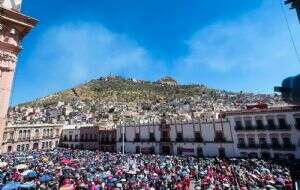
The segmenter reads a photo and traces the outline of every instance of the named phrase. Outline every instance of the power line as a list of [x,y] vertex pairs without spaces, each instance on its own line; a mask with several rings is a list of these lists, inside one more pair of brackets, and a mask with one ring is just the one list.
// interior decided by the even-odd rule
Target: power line
[[286,26],[287,26],[290,37],[291,42],[296,55],[296,58],[299,64],[300,64],[300,56],[296,45],[295,40],[292,33],[290,25],[288,21],[287,15],[284,8],[284,4],[283,4],[282,0],[279,0],[281,8],[282,13],[284,17],[285,23],[286,21]]

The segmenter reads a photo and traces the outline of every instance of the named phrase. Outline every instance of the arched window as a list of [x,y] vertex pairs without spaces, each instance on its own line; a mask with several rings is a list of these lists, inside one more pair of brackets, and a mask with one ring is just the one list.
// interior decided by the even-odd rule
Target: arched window
[[22,137],[22,130],[20,130],[19,133],[19,139],[23,138]]
[[37,128],[35,131],[35,138],[38,138],[39,136],[39,130]]

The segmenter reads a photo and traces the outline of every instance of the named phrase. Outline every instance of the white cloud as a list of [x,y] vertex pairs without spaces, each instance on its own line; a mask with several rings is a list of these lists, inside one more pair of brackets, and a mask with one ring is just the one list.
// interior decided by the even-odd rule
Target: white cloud
[[[256,91],[255,87],[262,87],[262,91],[268,91],[272,90],[273,85],[278,84],[284,77],[298,73],[300,65],[297,62],[290,40],[287,28],[284,22],[278,1],[265,0],[259,9],[248,13],[238,18],[228,21],[216,22],[196,32],[187,42],[189,53],[178,60],[176,65],[175,72],[184,82],[187,72],[196,76],[202,75],[208,73],[215,77],[216,82],[209,83],[218,87],[226,86],[227,83],[231,83],[232,74],[235,78],[237,86],[227,85],[234,88],[245,89],[250,87],[248,90]],[[293,29],[296,42],[300,49],[300,28],[295,13],[287,10],[289,21]],[[269,81],[264,87],[257,84],[262,80],[269,80],[271,74],[273,82]],[[220,75],[225,78],[218,79],[215,75]],[[246,84],[251,80],[253,85]],[[267,90],[266,85],[270,88]]]
[[[149,74],[153,65],[154,70],[163,68],[159,61],[151,58],[146,50],[133,41],[120,34],[114,33],[102,26],[98,24],[73,23],[60,26],[56,26],[49,29],[41,38],[37,46],[33,56],[39,68],[44,71],[46,75],[50,78],[49,80],[55,83],[59,80],[63,80],[70,85],[78,84],[84,81],[99,77],[110,73],[115,74],[123,74],[130,76],[134,73],[140,77],[144,77]],[[51,70],[50,75],[46,70]]]

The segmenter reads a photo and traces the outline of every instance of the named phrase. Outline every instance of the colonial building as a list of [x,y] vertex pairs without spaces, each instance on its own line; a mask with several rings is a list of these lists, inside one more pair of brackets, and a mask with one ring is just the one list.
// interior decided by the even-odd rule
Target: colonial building
[[237,156],[244,157],[255,157],[274,158],[291,159],[295,158],[300,159],[300,106],[288,106],[286,107],[275,107],[271,108],[265,107],[248,107],[248,109],[235,111],[230,111],[222,113],[223,118],[229,119],[230,125],[234,127],[234,145],[237,150]]
[[64,126],[62,134],[60,140],[60,145],[61,147],[72,148],[82,149],[97,150],[113,152],[117,151],[116,150],[116,130],[114,129],[108,129],[104,127],[99,127],[98,125],[94,125],[88,124],[90,125],[70,125]]
[[99,133],[98,131],[99,137],[99,149],[100,151],[111,152],[116,152],[116,129],[114,128],[99,128]]
[[7,126],[4,131],[3,140],[2,146],[3,152],[28,151],[33,150],[43,150],[55,148],[58,144],[60,135],[62,129],[62,125],[52,124],[39,124],[37,125],[23,125]]
[[163,119],[158,123],[124,125],[117,125],[117,151],[122,152],[124,147],[124,152],[131,153],[144,153],[167,154],[178,154],[210,157],[217,156],[223,156],[234,157],[236,154],[236,147],[234,144],[233,128],[227,120],[206,120],[200,121],[192,120],[188,122],[181,122]]
[[[37,20],[24,15],[20,13],[21,4],[22,0],[1,0],[0,3],[0,98],[0,143],[2,143],[3,134],[5,129],[6,123],[6,117],[9,104],[10,97],[14,75],[15,70],[17,61],[17,56],[21,49],[21,41],[32,28],[37,24]],[[2,151],[1,147],[0,151]]]
[[84,138],[85,140],[85,135],[81,134],[82,130],[82,128],[89,127],[93,127],[93,125],[89,125],[89,124],[87,125],[65,125],[63,128],[63,129],[60,140],[60,145],[61,147],[72,148],[81,148],[81,140],[82,142]]

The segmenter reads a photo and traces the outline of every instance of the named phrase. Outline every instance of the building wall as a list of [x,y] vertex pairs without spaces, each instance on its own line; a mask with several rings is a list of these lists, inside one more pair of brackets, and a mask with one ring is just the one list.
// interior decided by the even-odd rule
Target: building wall
[[[170,154],[175,154],[198,155],[197,150],[201,148],[204,156],[218,156],[220,147],[224,149],[226,156],[231,157],[237,156],[233,140],[233,130],[230,126],[228,121],[224,120],[213,120],[209,121],[203,121],[177,122],[171,121],[173,122],[166,121],[166,124],[158,123],[154,123],[143,125],[121,125],[117,126],[117,151],[121,153],[123,144],[122,139],[122,131],[124,126],[125,136],[125,152],[134,153],[153,150],[153,153],[159,154],[163,153],[163,146],[166,146],[170,148]],[[163,126],[166,126],[169,135],[170,141],[165,142],[163,138]],[[225,139],[216,139],[217,134],[218,132],[222,134]],[[150,140],[150,134],[154,132],[155,139]],[[195,132],[200,134],[200,140],[197,140]],[[178,138],[182,133],[182,139]],[[135,138],[139,135],[139,139]]]
[[[287,109],[283,111],[274,109],[273,110],[269,109],[264,111],[246,111],[238,113],[232,112],[227,113],[226,117],[234,128],[234,135],[235,147],[238,151],[237,152],[239,157],[252,156],[256,156],[261,157],[267,154],[272,158],[276,157],[283,158],[287,158],[290,156],[300,159],[300,132],[299,123],[297,126],[296,118],[300,118],[300,109]],[[290,145],[284,146],[283,138],[287,138],[290,139]],[[285,127],[280,128],[279,119],[283,119],[286,123]],[[269,127],[268,120],[273,120],[275,128]],[[278,139],[279,146],[272,142],[272,139]],[[242,128],[238,127],[236,121],[240,121]],[[244,139],[245,143],[239,143],[239,139]],[[258,123],[260,122],[256,120],[262,120],[262,128]],[[247,123],[251,124],[252,128],[248,127],[246,130]],[[252,137],[254,141],[254,146],[251,146],[253,143],[250,142]],[[262,143],[261,139],[265,139],[266,143]]]
[[58,147],[59,139],[62,129],[62,125],[46,124],[42,124],[40,125],[28,125],[6,126],[3,136],[3,143],[2,147],[3,152],[27,151],[32,150],[45,150],[55,148],[57,145]]
[[[1,14],[0,21],[0,98],[1,96],[0,105],[0,144],[4,141],[2,139],[6,124],[6,116],[9,104],[10,97],[14,78],[14,74],[16,66],[18,53],[19,53],[21,45],[20,43],[27,32],[36,25],[37,21],[22,14],[14,10],[18,9],[11,6],[11,2],[13,1],[5,0],[1,2],[0,10]],[[4,147],[1,147],[0,152],[5,152]],[[20,5],[21,1],[17,3]]]

